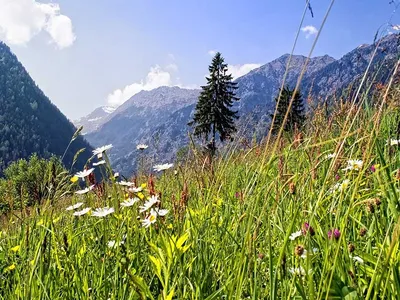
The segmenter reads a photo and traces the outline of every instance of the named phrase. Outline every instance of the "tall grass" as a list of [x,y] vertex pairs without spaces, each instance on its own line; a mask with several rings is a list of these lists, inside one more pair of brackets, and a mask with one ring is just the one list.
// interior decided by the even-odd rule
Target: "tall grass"
[[[142,176],[131,179],[132,184],[144,190],[131,191],[117,182],[105,153],[107,164],[98,166],[104,182],[82,196],[71,192],[52,206],[49,202],[42,205],[40,212],[25,218],[9,217],[0,230],[0,298],[5,299],[400,299],[400,262],[399,247],[400,225],[399,187],[400,181],[400,156],[397,131],[399,112],[397,87],[392,79],[381,93],[364,105],[363,80],[355,97],[345,102],[337,102],[331,115],[327,116],[322,105],[314,110],[304,131],[289,135],[281,131],[278,136],[269,135],[264,142],[244,147],[238,143],[230,144],[212,164],[194,149],[181,164],[154,176]],[[170,210],[166,216],[155,215],[156,221],[148,227],[143,227],[143,220],[149,220],[149,210],[140,213],[140,208],[152,196],[161,201],[152,206]],[[115,211],[103,217],[96,217],[93,210],[100,207],[112,207]],[[80,217],[72,214],[85,207],[93,209]],[[128,207],[120,206],[128,199],[137,199],[136,203]],[[83,206],[70,210],[66,207],[81,202]],[[87,187],[94,183],[94,178],[86,178]],[[393,77],[397,74],[397,65]]]

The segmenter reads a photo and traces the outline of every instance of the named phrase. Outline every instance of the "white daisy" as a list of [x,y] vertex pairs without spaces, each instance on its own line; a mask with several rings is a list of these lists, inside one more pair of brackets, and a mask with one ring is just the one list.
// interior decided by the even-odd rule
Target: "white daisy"
[[[115,248],[113,247],[117,246],[117,242],[114,240],[110,240],[107,244],[108,247],[111,248]],[[121,245],[124,244],[124,241],[120,241],[118,244],[119,247]]]
[[157,198],[157,196],[152,196],[152,197],[148,199],[149,200],[145,202],[144,205],[139,207],[140,210],[138,211],[141,213],[147,211],[149,209],[155,204],[159,202],[160,202]]
[[131,187],[133,188],[129,188],[128,191],[132,193],[137,193],[142,191],[143,189],[144,188],[140,187],[135,188],[137,187]]
[[136,146],[137,150],[144,150],[148,148],[148,145],[144,144],[139,144]]
[[294,240],[299,237],[302,236],[302,231],[300,230],[296,232],[293,232],[289,237],[289,239],[293,241]]
[[93,163],[93,166],[97,166],[105,164],[107,162],[104,160],[102,160],[96,163]]
[[169,169],[173,167],[173,164],[159,164],[161,165],[156,165],[153,167],[154,171],[158,172],[163,171]]
[[91,185],[91,186],[85,188],[85,189],[77,191],[75,193],[80,195],[85,194],[92,190],[93,190],[94,186],[95,185]]
[[295,275],[301,275],[301,276],[305,275],[305,271],[303,267],[300,266],[299,268],[291,268],[290,267],[289,272]]
[[80,211],[77,211],[73,213],[73,216],[81,216],[86,214],[92,209],[90,208],[85,208]]
[[156,215],[155,211],[151,211],[151,212],[147,218],[141,221],[142,222],[142,226],[147,228],[148,227],[152,224],[156,222],[157,218],[157,213]]
[[94,170],[94,168],[92,168],[90,169],[84,170],[76,173],[75,176],[79,178],[83,179],[91,174]]
[[98,208],[93,211],[92,216],[99,217],[104,217],[110,214],[114,213],[114,209],[113,207],[109,208],[110,207],[106,207],[102,208]]
[[74,210],[82,206],[83,204],[84,203],[81,202],[77,203],[66,208],[67,211]]
[[102,154],[106,151],[112,148],[113,147],[112,144],[111,144],[97,148],[91,152],[93,152],[93,155],[97,155],[97,156],[99,159],[102,158]]
[[359,264],[364,264],[364,260],[358,256],[351,256],[350,254],[350,258],[351,258],[356,262],[361,263]]
[[347,167],[343,169],[343,171],[352,170],[361,170],[363,166],[363,161],[361,160],[348,160],[347,163]]
[[128,207],[132,206],[140,200],[137,198],[131,198],[129,199],[128,199],[120,203],[121,207]]
[[154,209],[152,208],[150,213],[155,213],[159,216],[164,216],[168,214],[169,210],[165,209],[154,208]]
[[125,181],[121,181],[121,182],[116,183],[122,186],[126,186],[130,187],[136,185],[134,183]]
[[399,145],[400,144],[400,140],[392,139],[386,144],[392,146]]

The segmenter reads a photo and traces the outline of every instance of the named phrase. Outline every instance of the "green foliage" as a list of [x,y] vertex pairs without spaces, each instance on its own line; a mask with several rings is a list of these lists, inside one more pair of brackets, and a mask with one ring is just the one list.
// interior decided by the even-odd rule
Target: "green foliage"
[[[281,128],[291,100],[293,97],[293,101],[285,124],[283,130],[287,132],[292,132],[296,128],[300,128],[303,126],[305,119],[304,107],[304,103],[303,98],[299,90],[295,92],[288,87],[284,87],[275,99],[276,104],[275,119],[273,125],[273,132],[275,132]],[[274,117],[271,115],[271,119]]]
[[52,204],[58,198],[62,196],[68,186],[68,181],[69,177],[60,160],[55,157],[48,159],[41,159],[36,155],[32,155],[28,160],[22,159],[12,163],[8,167],[4,172],[5,178],[0,180],[0,197],[3,201],[0,205],[0,212],[4,212],[13,209],[21,209],[25,207],[41,204],[43,200],[50,200]]
[[208,140],[211,133],[211,140],[209,147],[213,154],[216,149],[216,135],[219,134],[220,141],[223,141],[230,137],[236,130],[234,120],[238,118],[237,112],[232,110],[233,102],[240,99],[234,94],[237,87],[237,83],[232,81],[233,78],[231,74],[228,74],[228,67],[219,51],[214,57],[209,68],[209,77],[207,77],[207,86],[202,86],[202,90],[197,104],[193,120],[189,125],[194,125],[194,135]]
[[[11,162],[21,158],[28,158],[31,154],[36,153],[41,157],[45,158],[49,158],[53,155],[62,156],[75,131],[74,127],[69,121],[50,101],[36,85],[24,68],[6,45],[0,42],[0,155],[0,175]],[[74,155],[79,149],[86,148],[88,152],[92,149],[80,135],[69,148],[63,160],[64,164],[70,167]],[[81,156],[78,163],[80,169],[91,154],[90,153]]]

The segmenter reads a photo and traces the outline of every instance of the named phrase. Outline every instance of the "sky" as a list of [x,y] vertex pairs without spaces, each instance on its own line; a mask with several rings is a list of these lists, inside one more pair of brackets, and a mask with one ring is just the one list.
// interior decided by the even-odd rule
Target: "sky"
[[203,85],[213,55],[218,51],[223,55],[231,73],[236,78],[291,51],[298,31],[300,35],[294,53],[308,55],[319,30],[320,35],[312,56],[329,55],[337,59],[361,44],[372,43],[378,29],[384,34],[395,31],[391,26],[400,24],[400,16],[396,9],[397,2],[389,4],[390,0],[335,0],[322,31],[321,25],[332,0],[310,0],[313,16],[308,9],[302,24],[301,19],[306,6],[306,0],[96,0],[0,0],[0,40],[8,44],[38,85],[50,99],[71,120],[78,119],[102,105],[118,106],[140,90],[148,90],[165,85],[176,85],[187,88],[195,88]]

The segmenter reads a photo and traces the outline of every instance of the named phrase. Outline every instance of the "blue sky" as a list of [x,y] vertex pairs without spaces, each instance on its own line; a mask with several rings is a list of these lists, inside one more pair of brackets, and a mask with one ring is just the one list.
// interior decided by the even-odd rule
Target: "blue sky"
[[[149,89],[161,85],[179,85],[185,87],[202,86],[211,57],[209,51],[220,50],[236,76],[291,51],[305,5],[305,0],[240,0],[145,0],[55,0],[49,4],[50,0],[35,1],[31,0],[0,0],[0,38],[9,45],[37,83],[55,104],[71,119],[81,117],[101,105],[120,103],[141,89]],[[400,23],[399,15],[393,12],[395,6],[388,4],[389,0],[336,0],[314,52],[313,56],[329,54],[337,59],[362,43],[371,43],[378,28],[383,25],[382,29],[386,34],[389,29],[387,22],[391,19],[392,24]],[[331,0],[311,0],[314,17],[307,13],[303,26],[313,26],[318,30]],[[295,54],[308,54],[315,37],[302,31]],[[28,12],[21,15],[18,5]],[[1,11],[8,17],[8,21],[2,18]],[[15,7],[6,6],[12,1]]]

